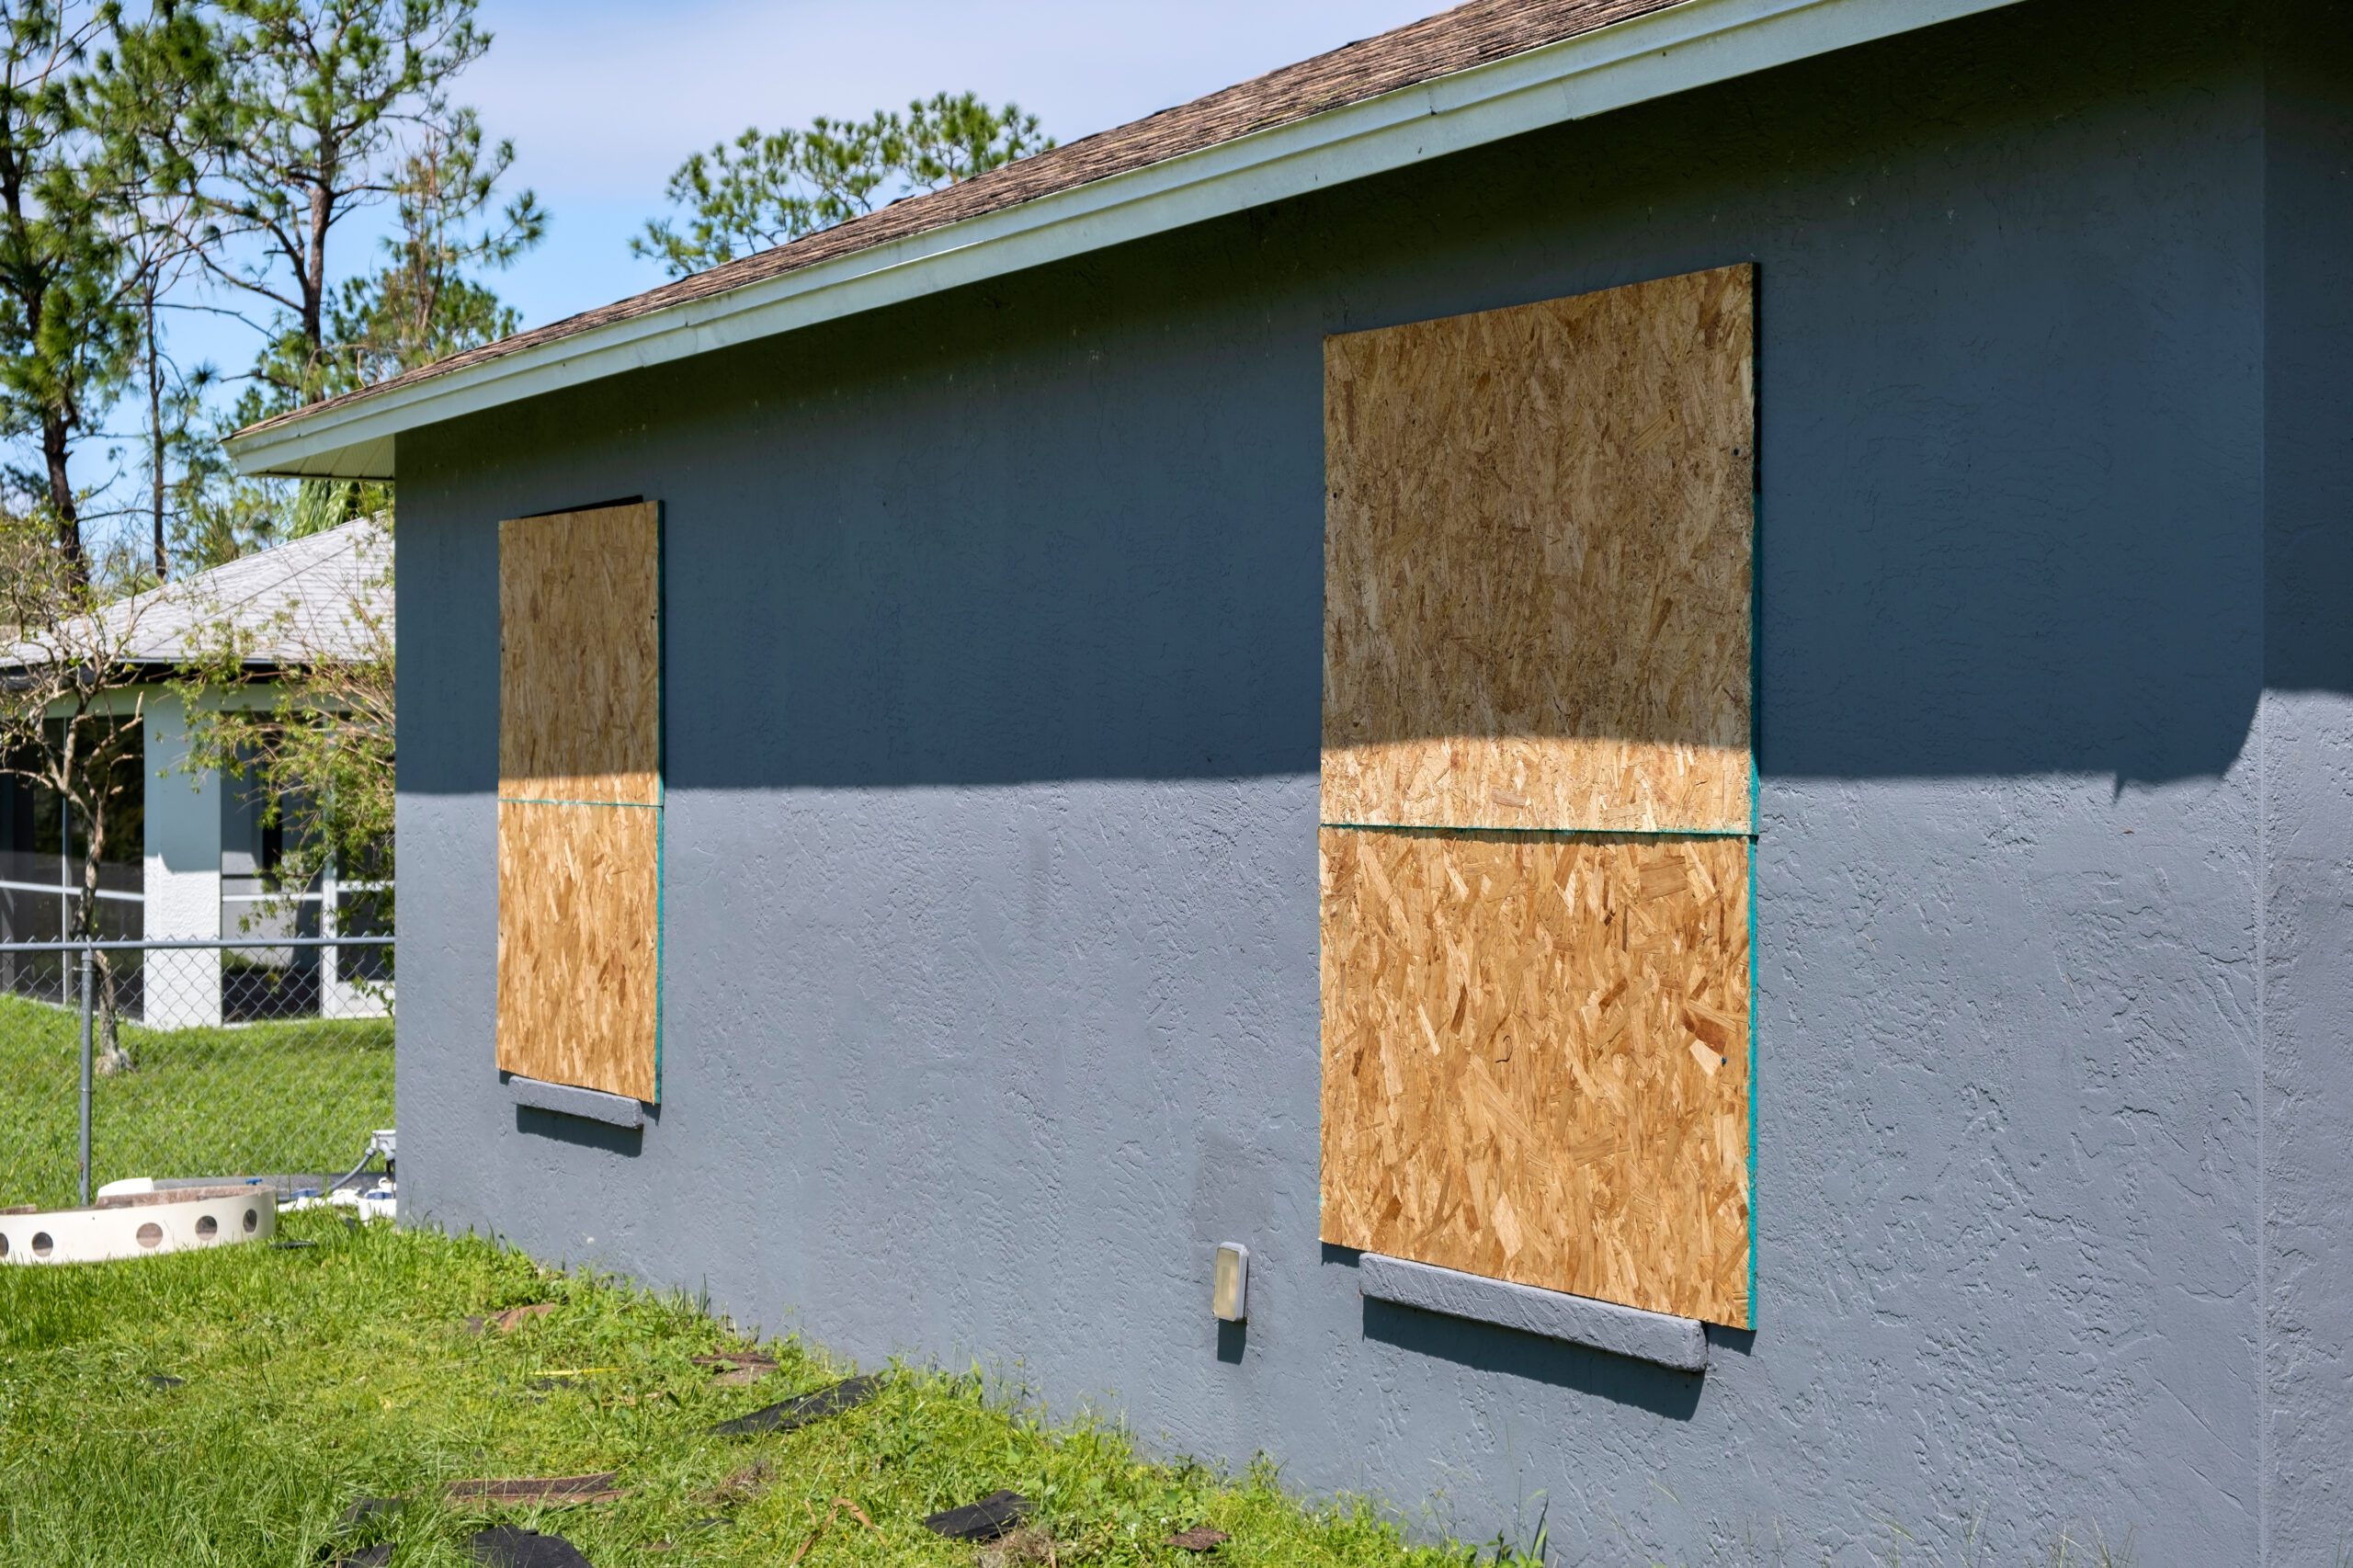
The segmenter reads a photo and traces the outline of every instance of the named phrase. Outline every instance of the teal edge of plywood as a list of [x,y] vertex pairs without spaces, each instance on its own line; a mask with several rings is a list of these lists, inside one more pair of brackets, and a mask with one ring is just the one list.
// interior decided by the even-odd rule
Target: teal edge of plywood
[[497,803],[542,804],[559,806],[599,807],[616,809],[641,809],[660,810],[659,802],[644,802],[578,800],[556,798],[536,798],[498,796]]
[[1748,964],[1749,971],[1747,1069],[1748,1127],[1747,1155],[1747,1328],[1753,1333],[1757,1326],[1757,1254],[1758,1086],[1759,1055],[1757,1040],[1758,995],[1756,842],[1752,837],[1748,846]]
[[660,1104],[664,1062],[664,990],[666,926],[666,889],[665,885],[666,835],[667,652],[666,647],[666,507],[656,500],[657,619],[656,911],[656,960],[654,1011],[654,1077],[653,1104]]

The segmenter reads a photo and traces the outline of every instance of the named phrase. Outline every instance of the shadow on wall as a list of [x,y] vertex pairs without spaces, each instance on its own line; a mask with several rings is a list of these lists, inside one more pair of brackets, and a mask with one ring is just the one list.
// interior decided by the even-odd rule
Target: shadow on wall
[[[852,454],[865,491],[787,514],[688,493],[669,500],[669,782],[678,790],[987,786],[1080,778],[1177,779],[1314,775],[1319,767],[1323,698],[1321,472],[1313,347],[1302,347],[1289,451],[1268,456],[1263,429],[1226,434],[1265,458],[1252,475],[1153,473],[1154,454],[1105,430],[1084,461],[986,476],[958,468],[903,432],[924,422],[920,390],[886,450],[868,425],[814,409],[813,438]],[[2157,494],[2123,454],[2082,468],[2055,460],[1989,476],[1979,454],[2021,438],[2029,414],[1940,407],[1872,415],[1885,428],[1812,450],[1771,445],[1759,532],[1757,763],[1766,776],[1855,778],[2089,774],[2129,784],[2222,775],[2244,746],[2262,686],[2263,556],[2259,517],[2221,496]],[[686,681],[693,669],[730,669],[727,681]]]
[[[738,679],[672,693],[671,780],[679,789],[859,788],[1314,775],[1321,755],[1325,488],[1321,335],[1320,319],[1237,375],[1231,332],[1154,333],[1120,380],[1052,360],[1052,343],[964,360],[954,378],[891,375],[761,425],[765,442],[808,448],[791,464],[815,494],[776,499],[676,490],[669,504],[672,669],[731,668]],[[1849,778],[2107,774],[2122,785],[2222,775],[2244,746],[2262,684],[2262,497],[2212,453],[2256,430],[2222,430],[2245,411],[2221,392],[2119,368],[2141,328],[2110,321],[2105,341],[2078,302],[2036,296],[2011,277],[1920,277],[1946,319],[1888,343],[1850,320],[1853,299],[1890,293],[1826,255],[1760,271],[1757,748],[1767,776]],[[742,429],[694,436],[696,445],[749,447]],[[709,450],[681,472],[724,473],[726,455]],[[1458,298],[1397,306],[1400,314],[1483,302]],[[2001,345],[1971,335],[1983,321],[2003,322]],[[1059,404],[1074,390],[1099,406],[1084,415]]]
[[[592,1151],[634,1158],[642,1152],[643,1128],[625,1128],[517,1104],[513,1116],[517,1132],[544,1138]],[[658,1121],[658,1116],[649,1115],[649,1121]]]
[[[1598,1397],[1678,1421],[1695,1415],[1704,1390],[1704,1374],[1673,1369],[1571,1343],[1366,1298],[1361,1303],[1364,1336],[1413,1354]],[[1323,1265],[1355,1270],[1359,1255],[1354,1250],[1326,1243],[1320,1246]],[[1711,1336],[1729,1335],[1743,1354],[1751,1336],[1743,1331],[1710,1329]]]
[[[857,509],[791,519],[792,550],[774,548],[779,519],[682,498],[671,506],[672,668],[735,667],[741,678],[698,692],[672,685],[670,782],[679,790],[984,786],[1086,778],[1174,779],[1315,775],[1323,725],[1321,528],[1317,436],[1302,421],[1297,452],[1255,483],[1169,517],[1116,499],[1134,452],[1097,452],[1095,460],[989,491],[903,451],[858,465],[885,490]],[[2224,774],[2244,747],[2261,689],[2262,556],[2258,519],[2154,495],[2088,501],[2092,475],[2005,474],[2011,506],[1979,493],[1970,452],[2006,433],[1893,428],[1870,441],[1884,475],[1862,494],[1791,483],[1768,494],[1759,530],[1757,764],[1768,778],[2108,775],[2123,786]],[[1776,467],[1818,477],[1845,456],[1790,452]]]
[[[495,654],[494,553],[485,520],[632,490],[663,498],[669,520],[669,782],[683,790],[1004,785],[1051,780],[1311,777],[1318,770],[1323,669],[1325,335],[1539,300],[1745,259],[1757,262],[1759,766],[1769,778],[2109,776],[2123,785],[2222,775],[2245,745],[2264,670],[2263,401],[2233,369],[2261,320],[2260,276],[2211,283],[2200,220],[2245,181],[2221,144],[2153,163],[2050,127],[2081,85],[2052,51],[2004,97],[1893,104],[1885,154],[1859,169],[1851,115],[1756,131],[1754,95],[1730,90],[1599,119],[1089,257],[593,385],[418,436],[412,453],[426,603],[403,609],[404,641],[445,645],[433,679],[453,710]],[[404,788],[482,791],[494,711],[458,744],[404,748]],[[1852,62],[1791,68],[1779,91],[1851,99]]]

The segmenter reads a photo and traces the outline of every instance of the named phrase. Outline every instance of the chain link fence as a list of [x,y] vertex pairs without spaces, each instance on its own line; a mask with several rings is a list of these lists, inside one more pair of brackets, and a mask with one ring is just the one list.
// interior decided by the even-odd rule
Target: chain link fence
[[394,1125],[392,940],[347,937],[184,942],[0,943],[0,1206],[68,1207],[113,1179],[340,1176],[363,1156],[371,1131]]

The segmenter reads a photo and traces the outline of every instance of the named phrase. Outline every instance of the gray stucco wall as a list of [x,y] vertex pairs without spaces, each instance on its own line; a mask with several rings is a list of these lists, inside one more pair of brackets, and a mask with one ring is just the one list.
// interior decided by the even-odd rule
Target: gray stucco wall
[[[403,438],[400,1130],[407,1213],[698,1290],[738,1318],[856,1354],[1010,1361],[1046,1401],[1117,1409],[1155,1447],[1238,1460],[1267,1449],[1303,1490],[1377,1490],[1425,1528],[1525,1533],[1543,1503],[1566,1561],[1688,1560],[1780,1541],[1792,1561],[1876,1561],[1904,1529],[1950,1554],[1968,1520],[2004,1555],[2091,1528],[2162,1564],[2328,1562],[2353,1535],[2348,1452],[2347,772],[2344,244],[2304,237],[2346,223],[2344,74],[2297,28],[2294,94],[2256,41],[2188,7],[2035,4],[1000,282]],[[1749,257],[1761,263],[1759,1329],[1721,1334],[1704,1378],[1358,1300],[1353,1258],[1316,1243],[1316,823],[1324,334],[1584,290]],[[637,493],[665,503],[670,544],[665,1104],[642,1135],[513,1107],[494,1078],[495,519]],[[1250,1245],[1251,1322],[1222,1333],[1208,1310],[1211,1243]]]
[[2259,1089],[2264,1248],[2259,1275],[2266,1407],[2258,1450],[2266,1497],[2265,1544],[2271,1562],[2335,1563],[2353,1558],[2353,420],[2338,385],[2353,359],[2353,15],[2337,6],[2323,26],[2288,29],[2269,60],[2267,126],[2267,689],[2251,742],[2260,807],[2259,862],[2265,878],[2258,987],[2264,1073]]

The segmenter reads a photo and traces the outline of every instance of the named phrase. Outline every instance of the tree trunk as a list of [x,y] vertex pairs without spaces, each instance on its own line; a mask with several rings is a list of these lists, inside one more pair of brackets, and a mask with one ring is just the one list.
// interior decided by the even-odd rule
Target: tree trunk
[[319,396],[319,381],[323,374],[324,296],[326,292],[326,238],[334,218],[334,199],[330,185],[335,162],[324,141],[319,181],[310,191],[308,252],[300,281],[302,298],[301,326],[307,346],[306,383],[299,394],[305,403]]
[[[94,1063],[98,1074],[112,1076],[131,1070],[134,1064],[121,1039],[117,977],[110,953],[93,952],[90,956],[96,965],[96,1017]],[[82,909],[76,925],[83,937],[97,940],[101,935],[98,918],[100,874],[104,844],[103,818],[94,813],[85,813],[91,817],[82,869]]]
[[95,987],[94,1070],[102,1076],[116,1076],[134,1070],[136,1063],[122,1039],[119,991],[119,980],[114,966],[112,952],[97,952],[93,955],[97,964],[97,983]]
[[75,587],[87,587],[89,574],[69,471],[69,425],[63,413],[44,409],[41,419],[41,444],[51,503],[54,515],[58,548]]

